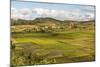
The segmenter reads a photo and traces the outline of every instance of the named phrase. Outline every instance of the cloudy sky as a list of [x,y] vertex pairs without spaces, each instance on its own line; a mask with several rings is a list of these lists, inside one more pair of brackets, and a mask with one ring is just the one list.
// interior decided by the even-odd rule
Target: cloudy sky
[[13,1],[11,1],[11,18],[15,19],[19,19],[32,20],[38,17],[45,17],[43,18],[48,17],[54,18],[58,20],[76,20],[83,21],[87,20],[94,19],[95,6],[78,5],[66,4],[60,4],[48,3],[44,3],[30,2]]

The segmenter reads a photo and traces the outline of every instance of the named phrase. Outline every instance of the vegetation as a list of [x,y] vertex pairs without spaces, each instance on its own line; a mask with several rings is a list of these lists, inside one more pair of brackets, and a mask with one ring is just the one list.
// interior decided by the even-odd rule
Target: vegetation
[[61,21],[50,18],[38,18],[34,20],[13,20],[12,18],[11,27],[12,34],[11,41],[11,63],[12,67],[15,66],[26,65],[30,65],[47,64],[64,63],[78,62],[89,61],[94,61],[95,59],[95,47],[94,43],[95,41],[94,37],[95,31],[94,23],[95,24],[93,20],[89,21],[66,21]]

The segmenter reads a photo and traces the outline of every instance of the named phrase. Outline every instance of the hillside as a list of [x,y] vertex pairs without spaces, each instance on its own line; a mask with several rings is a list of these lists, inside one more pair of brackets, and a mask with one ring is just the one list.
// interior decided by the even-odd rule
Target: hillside
[[84,28],[86,30],[90,30],[94,29],[94,21],[93,20],[91,21],[68,21],[70,20],[66,21],[68,20],[62,21],[51,18],[37,18],[33,20],[20,20],[22,19],[16,20],[11,20],[11,23],[12,27],[11,25],[12,32],[62,32],[67,31],[71,30],[69,31],[74,30],[83,30],[84,32]]
[[90,22],[94,22],[94,20],[82,21],[69,20],[63,20],[65,21],[58,20],[51,18],[37,18],[33,20],[27,20],[19,19],[17,20],[11,19],[11,25],[21,25],[22,23],[22,25],[26,24],[24,25],[29,24],[34,24],[32,25],[39,23],[46,23],[51,22],[57,24],[62,23],[60,24],[65,23],[74,22],[72,23],[79,22],[85,22],[83,23]]

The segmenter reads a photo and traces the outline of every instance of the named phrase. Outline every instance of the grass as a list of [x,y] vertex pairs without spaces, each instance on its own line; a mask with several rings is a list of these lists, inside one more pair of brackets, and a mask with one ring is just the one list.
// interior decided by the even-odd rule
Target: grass
[[[13,44],[16,46],[16,50],[20,50],[19,51],[23,49],[27,52],[31,52],[37,54],[37,55],[46,56],[46,59],[55,59],[56,62],[55,63],[73,62],[78,61],[76,62],[81,61],[79,62],[84,61],[90,61],[94,60],[94,51],[95,53],[94,48],[94,32],[84,31],[86,32],[68,32],[52,33],[13,33],[12,36],[13,41],[12,42],[16,41],[17,42]],[[16,62],[15,64],[17,64]],[[37,64],[36,62],[35,64]]]

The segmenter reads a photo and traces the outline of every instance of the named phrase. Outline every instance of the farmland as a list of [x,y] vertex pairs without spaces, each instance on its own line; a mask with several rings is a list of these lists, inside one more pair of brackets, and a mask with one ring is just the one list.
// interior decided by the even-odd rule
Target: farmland
[[[81,62],[90,61],[94,61],[95,59],[95,36],[94,21],[78,22],[64,21],[60,21],[52,19],[48,18],[50,19],[45,19],[41,20],[41,23],[38,19],[34,21],[30,21],[30,23],[26,23],[22,21],[19,21],[23,24],[13,23],[15,21],[12,21],[11,30],[11,62],[12,66],[24,65],[28,65],[49,64],[64,63]],[[35,23],[32,23],[33,22]]]

